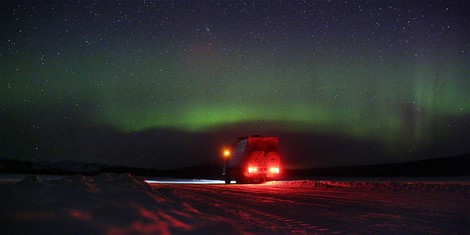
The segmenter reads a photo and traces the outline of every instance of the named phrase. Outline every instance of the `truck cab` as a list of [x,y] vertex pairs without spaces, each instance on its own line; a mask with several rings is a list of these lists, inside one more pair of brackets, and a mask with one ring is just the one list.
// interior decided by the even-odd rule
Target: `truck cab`
[[279,142],[278,137],[268,136],[259,136],[255,135],[253,136],[239,137],[233,148],[233,156],[226,158],[224,169],[224,175],[225,183],[228,184],[234,179],[237,183],[253,183],[257,182],[259,183],[278,178],[280,174],[280,155],[278,150]]

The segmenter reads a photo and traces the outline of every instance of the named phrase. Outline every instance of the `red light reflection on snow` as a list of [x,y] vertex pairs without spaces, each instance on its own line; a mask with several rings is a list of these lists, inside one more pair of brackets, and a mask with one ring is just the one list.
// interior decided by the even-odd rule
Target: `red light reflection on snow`
[[179,220],[172,216],[168,214],[163,212],[159,212],[159,214],[160,216],[168,221],[172,227],[175,227],[181,229],[185,231],[189,231],[189,230],[193,229],[193,227],[189,225],[184,223],[184,222]]
[[191,218],[190,214],[182,212],[183,213],[175,213],[175,210],[170,210],[171,214],[160,211],[153,211],[149,210],[144,207],[137,205],[132,206],[138,211],[139,216],[138,220],[134,221],[131,225],[126,227],[112,226],[108,228],[107,233],[109,235],[139,234],[158,234],[167,235],[172,234],[171,229],[174,229],[178,231],[190,231],[194,229],[194,226],[190,225],[179,219],[175,216],[186,218]]
[[70,217],[81,220],[88,220],[92,219],[92,215],[89,213],[83,211],[77,210],[70,210],[69,213]]

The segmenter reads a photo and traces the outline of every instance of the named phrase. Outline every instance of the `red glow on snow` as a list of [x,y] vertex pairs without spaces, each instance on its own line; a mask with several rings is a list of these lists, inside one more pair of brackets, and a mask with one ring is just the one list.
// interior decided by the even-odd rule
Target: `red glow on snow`
[[88,220],[92,219],[92,215],[89,213],[83,211],[77,210],[70,210],[69,213],[70,217],[81,220]]
[[162,218],[166,219],[171,226],[176,228],[181,229],[185,231],[189,231],[194,228],[191,225],[187,224],[180,220],[179,220],[172,216],[164,212],[159,212],[159,214]]
[[138,220],[134,221],[130,226],[113,226],[109,227],[107,231],[107,235],[119,235],[140,234],[158,234],[167,235],[171,234],[170,229],[170,224],[163,220],[158,216],[156,212],[153,212],[139,205],[134,206],[138,212],[140,216]]

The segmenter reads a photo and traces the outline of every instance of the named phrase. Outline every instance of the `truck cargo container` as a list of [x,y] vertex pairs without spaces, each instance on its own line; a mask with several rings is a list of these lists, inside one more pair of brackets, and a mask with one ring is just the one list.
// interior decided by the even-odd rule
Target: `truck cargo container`
[[223,172],[226,184],[229,184],[233,179],[238,183],[253,183],[257,182],[261,183],[270,180],[278,178],[280,174],[280,165],[279,142],[278,137],[268,136],[247,136],[245,137],[239,137],[238,140],[233,147],[233,157],[226,153],[226,158]]

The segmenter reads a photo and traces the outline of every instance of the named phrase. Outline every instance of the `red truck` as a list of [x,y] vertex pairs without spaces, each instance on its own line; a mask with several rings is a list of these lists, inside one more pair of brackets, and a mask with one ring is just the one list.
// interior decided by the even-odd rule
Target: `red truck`
[[256,182],[261,183],[270,180],[278,178],[280,174],[280,155],[278,150],[279,146],[279,142],[278,137],[252,135],[254,136],[239,137],[233,149],[234,154],[230,157],[227,151],[226,156],[223,175],[224,173],[225,183],[228,184],[234,179],[237,183],[252,183]]

